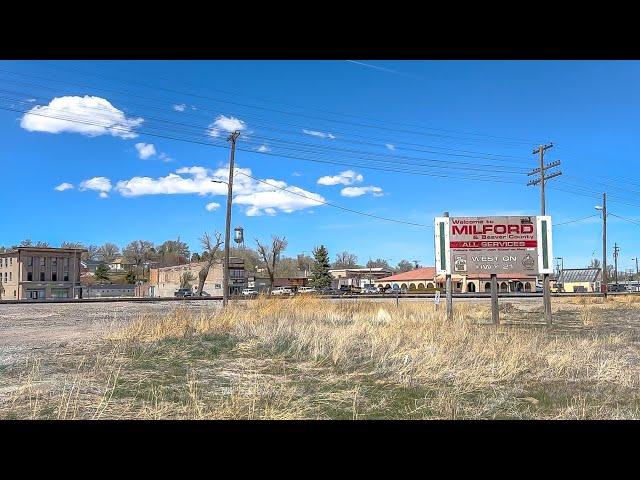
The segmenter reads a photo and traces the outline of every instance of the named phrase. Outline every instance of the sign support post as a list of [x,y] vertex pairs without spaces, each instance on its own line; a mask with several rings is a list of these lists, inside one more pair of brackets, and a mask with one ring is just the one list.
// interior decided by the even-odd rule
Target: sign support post
[[492,320],[493,325],[499,325],[499,314],[498,293],[497,274],[490,274],[491,284],[491,300]]
[[[452,287],[452,280],[450,272],[445,275],[446,283],[445,282],[446,288],[446,310],[447,320],[453,320],[453,310]],[[443,217],[449,217],[449,212],[443,212]]]

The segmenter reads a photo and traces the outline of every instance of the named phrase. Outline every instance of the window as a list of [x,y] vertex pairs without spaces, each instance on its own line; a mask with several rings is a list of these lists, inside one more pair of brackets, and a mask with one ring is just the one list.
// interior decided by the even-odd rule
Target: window
[[13,261],[12,263],[13,258],[11,256],[9,259],[9,265],[12,266],[12,265]]
[[10,270],[9,275],[9,281],[12,281],[12,273]]
[[40,272],[40,281],[45,281],[45,272]]
[[63,266],[66,268],[70,267],[69,266],[69,258],[67,257],[63,259]]
[[7,272],[4,272],[4,282],[6,283],[8,279],[8,275]]
[[33,272],[27,272],[27,281],[32,281],[33,279]]
[[14,289],[13,293],[14,299],[17,295],[17,291],[15,290]]
[[69,282],[69,272],[65,271],[63,274],[63,281],[67,282],[68,280]]
[[45,257],[40,257],[40,267],[45,267]]
[[52,272],[51,279],[51,280],[55,282],[56,280],[57,282],[57,272]]
[[57,257],[53,257],[51,260],[51,265],[54,269],[55,268],[57,267],[58,259]]
[[33,257],[27,257],[27,265],[29,266],[33,266]]

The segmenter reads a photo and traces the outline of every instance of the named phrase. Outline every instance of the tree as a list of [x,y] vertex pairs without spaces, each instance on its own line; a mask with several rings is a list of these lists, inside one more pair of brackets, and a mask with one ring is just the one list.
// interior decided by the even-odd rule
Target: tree
[[190,271],[185,271],[180,277],[180,289],[191,289],[192,285],[191,282],[196,279]]
[[190,257],[190,251],[189,246],[178,238],[177,240],[168,240],[161,244],[157,249],[158,254],[161,266],[174,266],[182,263],[186,263]]
[[273,287],[276,266],[281,254],[286,248],[288,243],[285,237],[281,238],[273,235],[270,246],[261,244],[258,239],[256,239],[257,249],[265,265],[270,281],[269,292],[270,294]]
[[126,275],[125,277],[125,281],[129,284],[135,284],[136,280],[136,276],[133,270],[129,270]]
[[276,269],[276,275],[279,277],[295,277],[299,272],[297,260],[289,257],[282,257],[279,262]]
[[35,245],[36,248],[46,248],[50,247],[49,243],[45,241],[37,241]]
[[297,264],[298,270],[305,272],[310,272],[313,267],[314,261],[313,257],[303,254],[298,254],[297,259]]
[[590,263],[589,267],[592,268],[601,268],[601,263],[599,259],[593,258]]
[[330,267],[330,263],[328,251],[324,245],[321,245],[313,249],[314,262],[311,271],[310,285],[315,288],[325,288],[331,286],[332,278],[329,272]]
[[120,250],[118,246],[112,243],[107,242],[98,249],[98,254],[103,262],[109,263],[113,262],[120,253]]
[[152,258],[154,253],[154,246],[153,242],[144,240],[134,240],[125,247],[122,252],[124,258],[129,262],[133,264],[137,267],[139,267]]
[[367,268],[385,268],[389,269],[391,268],[387,261],[387,260],[379,258],[375,260],[369,260],[366,265]]
[[26,240],[22,240],[19,245],[21,247],[31,247],[33,244],[31,239],[24,239]]
[[400,273],[410,271],[414,269],[414,266],[412,262],[403,259],[397,264],[396,271]]
[[[221,233],[217,232],[214,233],[215,239],[215,244],[212,240],[209,234],[205,232],[201,239],[201,243],[205,253],[207,254],[207,258],[204,262],[204,265],[198,273],[198,282],[197,295],[201,296],[206,279],[211,268],[217,259],[217,254],[221,245],[224,243],[222,239]],[[228,285],[222,287],[228,289]]]
[[109,280],[109,275],[108,275],[110,271],[109,267],[106,264],[102,263],[96,268],[95,275],[96,279],[101,280]]
[[193,252],[191,255],[191,259],[189,260],[193,263],[196,263],[201,261],[200,253],[199,255],[197,252]]
[[96,260],[98,257],[98,252],[99,248],[95,245],[90,245],[86,247],[87,251],[88,252],[83,252],[82,256],[80,257],[84,260]]
[[60,248],[68,248],[79,249],[83,249],[86,247],[80,242],[72,242],[64,241],[62,242],[61,243]]
[[344,251],[336,255],[336,260],[333,264],[333,268],[338,268],[342,269],[347,268],[353,268],[357,267],[357,256],[346,251]]

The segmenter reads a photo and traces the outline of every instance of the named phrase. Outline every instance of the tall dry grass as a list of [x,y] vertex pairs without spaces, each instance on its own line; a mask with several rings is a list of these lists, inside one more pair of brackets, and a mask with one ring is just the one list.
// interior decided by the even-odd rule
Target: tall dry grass
[[[285,300],[262,298],[252,302],[235,302],[223,311],[197,311],[179,308],[160,318],[143,317],[110,335],[90,368],[84,370],[87,382],[101,385],[91,398],[81,393],[82,380],[70,376],[53,414],[60,418],[497,418],[639,418],[640,353],[634,331],[584,330],[578,335],[566,335],[552,329],[499,327],[486,324],[490,316],[489,306],[458,302],[453,321],[447,321],[442,307],[438,312],[432,303],[385,304],[368,301],[331,302],[303,296]],[[590,300],[582,304],[557,302],[556,309],[574,306],[583,326],[597,325],[603,308],[609,313],[640,304],[617,298],[601,305]],[[221,354],[204,358],[200,353],[223,339],[230,346]],[[508,315],[518,317],[517,309]]]

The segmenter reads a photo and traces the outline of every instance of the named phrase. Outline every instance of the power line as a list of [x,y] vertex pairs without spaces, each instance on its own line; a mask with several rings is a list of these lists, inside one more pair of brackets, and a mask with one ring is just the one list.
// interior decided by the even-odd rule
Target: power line
[[552,225],[555,227],[557,227],[569,224],[578,222],[595,217],[596,217],[600,216],[598,214],[594,214],[589,216],[576,219],[564,222],[559,223]]
[[433,226],[429,225],[411,222],[384,217],[352,209],[336,204],[330,202],[322,201],[288,189],[284,187],[277,186],[253,176],[237,170],[236,173],[244,175],[269,186],[304,198],[321,204],[333,207],[356,214],[391,222],[427,228],[433,228]]
[[[238,148],[238,150],[261,155],[266,155],[327,164],[331,164],[346,167],[350,166],[365,169],[399,173],[406,173],[425,176],[441,178],[453,178],[467,180],[489,181],[493,183],[509,183],[518,184],[519,182],[504,180],[504,178],[499,176],[483,175],[452,175],[429,173],[422,171],[403,170],[391,168],[382,168],[365,164],[338,162],[300,157],[291,155],[263,152]],[[10,111],[24,113],[31,115],[68,121],[74,123],[97,126],[127,133],[132,133],[133,129],[84,121],[71,117],[55,116],[8,107],[0,107],[0,110]],[[222,145],[218,145],[212,143],[215,139],[205,141],[189,139],[146,131],[137,129],[136,133],[157,137],[221,148],[226,148]]]
[[[536,144],[540,142],[526,139],[489,135],[481,133],[437,128],[403,122],[381,120],[361,115],[357,115],[331,111],[307,106],[303,106],[277,100],[271,100],[244,94],[237,91],[227,91],[207,86],[207,89],[220,92],[228,95],[239,96],[243,96],[246,98],[253,98],[266,103],[279,103],[306,110],[310,109],[338,116],[345,116],[353,118],[361,118],[367,120],[407,126],[413,128],[422,128],[430,130],[461,134],[466,135],[481,136],[526,144]],[[133,82],[147,88],[160,89],[184,95],[207,99],[212,98],[190,92],[183,92],[172,89],[146,84],[139,82]],[[88,72],[75,68],[74,70],[82,74],[99,78],[110,79],[107,76]],[[58,65],[50,65],[63,71],[65,70]],[[114,80],[115,78],[111,76],[110,80]],[[186,84],[183,79],[181,84]],[[332,118],[327,121],[335,121]],[[287,112],[290,114],[295,115],[295,113]],[[169,80],[165,76],[164,80]],[[117,79],[116,80],[121,81],[124,79]],[[155,78],[163,78],[157,76]],[[123,81],[129,82],[130,80]]]
[[633,220],[616,214],[609,212],[608,211],[608,215],[610,215],[628,222],[636,225],[640,226],[640,221]]
[[[490,153],[473,151],[399,141],[392,139],[380,139],[359,135],[352,132],[335,132],[337,136],[331,142],[340,142],[371,146],[379,148],[386,148],[387,143],[395,145],[407,145],[418,146],[423,148],[402,147],[398,150],[403,150],[450,156],[481,159],[499,162],[514,162],[514,160],[527,161],[520,157]],[[252,122],[252,125],[265,130],[297,136],[303,135],[302,130],[309,129],[309,125],[283,124],[296,126],[298,130],[294,131],[273,128],[273,121],[258,117],[271,123],[267,125]],[[203,129],[201,125],[188,124],[145,115],[146,119],[154,120],[175,125]],[[39,97],[37,95],[6,90],[0,90],[27,97]],[[321,145],[299,142],[290,142],[322,149]],[[143,107],[166,112],[166,108],[161,108],[154,106],[145,105]],[[99,106],[91,107],[87,106],[86,109],[94,109],[102,111],[110,111]],[[459,153],[441,152],[428,149],[430,148],[454,151]],[[46,86],[29,83],[25,84],[41,88],[51,88]],[[370,141],[363,141],[355,140],[349,137],[363,138]],[[198,115],[207,110],[199,106]],[[259,137],[268,140],[274,140],[273,137]],[[16,98],[14,100],[24,103],[24,99]],[[500,165],[491,165],[497,168],[504,168]],[[180,115],[191,116],[191,112]],[[243,117],[252,117],[243,113]],[[14,82],[24,84],[26,82]],[[397,153],[393,157],[398,157]]]

